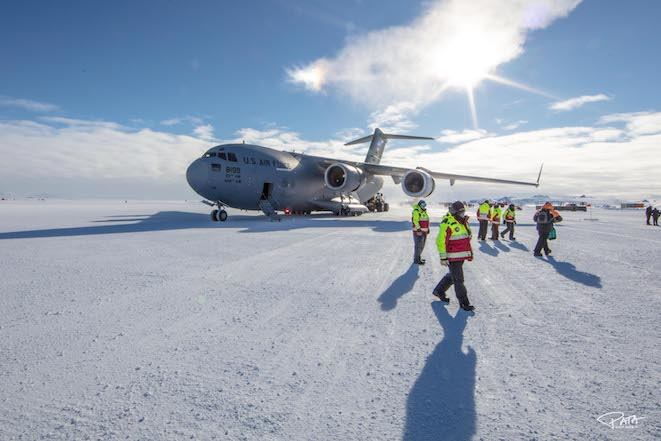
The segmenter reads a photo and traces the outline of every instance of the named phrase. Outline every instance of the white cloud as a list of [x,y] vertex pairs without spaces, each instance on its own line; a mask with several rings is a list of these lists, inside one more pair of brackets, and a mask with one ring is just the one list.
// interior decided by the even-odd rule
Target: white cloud
[[182,117],[176,117],[160,121],[161,125],[169,126],[173,126],[178,125],[185,123],[189,123],[195,125],[200,125],[204,123],[204,119],[200,117],[194,116],[184,116]]
[[409,102],[402,102],[387,106],[384,110],[371,113],[370,117],[369,128],[373,130],[377,127],[387,133],[401,134],[417,127],[417,124],[410,119],[410,115],[416,113],[416,108],[414,104]]
[[25,99],[5,97],[0,96],[0,106],[20,108],[21,109],[34,112],[50,112],[58,110],[58,106],[49,103],[41,102]]
[[620,122],[624,122],[627,130],[630,134],[637,135],[654,134],[661,133],[661,112],[646,112],[622,113],[607,115],[601,118],[600,119],[600,123],[605,124]]
[[[558,127],[497,136],[481,131],[454,132],[446,130],[441,137],[451,141],[465,134],[464,141],[443,150],[434,142],[413,144],[392,142],[385,150],[383,164],[410,167],[423,166],[436,171],[527,180],[534,180],[540,163],[545,163],[542,187],[538,190],[520,187],[475,184],[456,182],[452,195],[462,190],[467,197],[488,194],[529,194],[533,191],[555,194],[586,194],[636,199],[650,195],[661,195],[661,181],[649,178],[659,171],[658,147],[661,143],[661,112],[640,112],[604,116],[599,123],[624,123],[623,128],[596,126]],[[18,193],[56,191],[49,183],[56,179],[70,183],[71,191],[65,195],[77,196],[82,190],[92,197],[104,188],[114,187],[119,179],[126,183],[124,188],[146,198],[189,194],[184,175],[189,163],[213,145],[204,139],[148,129],[132,129],[113,122],[79,120],[54,117],[31,121],[0,121],[0,188],[4,192]],[[241,142],[341,159],[363,161],[368,145],[344,146],[345,136],[319,141],[308,141],[295,132],[275,125],[264,130],[244,128],[237,131],[235,138],[216,143]],[[445,182],[439,181],[437,198],[447,197],[449,188]],[[344,135],[365,135],[354,129]],[[204,129],[199,134],[209,135]]]
[[214,140],[214,130],[212,124],[206,124],[200,125],[195,127],[193,131],[194,135],[201,139],[212,141]]
[[[36,188],[42,178],[89,179],[99,182],[110,179],[134,179],[178,181],[185,185],[184,173],[187,165],[210,146],[208,142],[189,136],[153,131],[149,129],[131,130],[115,123],[93,121],[71,120],[71,124],[62,126],[59,122],[5,121],[0,122],[0,155],[3,159],[0,163],[0,185],[5,188],[11,187],[16,177],[23,181],[28,177]],[[20,192],[18,188],[12,191]]]
[[599,94],[595,95],[586,95],[572,98],[562,101],[554,102],[548,107],[553,110],[563,111],[567,111],[575,109],[580,107],[588,103],[611,100],[612,98],[604,94]]
[[100,128],[113,129],[119,130],[124,128],[123,126],[117,123],[97,120],[89,120],[79,119],[57,116],[45,116],[38,118],[42,121],[75,128],[77,130],[92,130]]
[[407,25],[391,27],[348,39],[347,43],[333,58],[320,58],[306,65],[287,69],[288,80],[316,93],[332,87],[360,102],[380,109],[394,103],[409,102],[418,108],[437,100],[446,86],[462,88],[488,74],[494,74],[497,67],[518,57],[522,52],[529,31],[546,27],[555,20],[568,15],[581,0],[523,0],[504,2],[489,0],[438,0],[431,3],[420,16]]
[[448,130],[444,130],[441,132],[441,136],[437,138],[437,142],[445,143],[454,144],[466,142],[477,139],[485,137],[490,135],[487,131],[480,129],[476,130],[466,130],[460,131]]
[[504,125],[501,127],[505,130],[511,131],[516,129],[523,125],[527,124],[529,122],[526,120],[519,120]]

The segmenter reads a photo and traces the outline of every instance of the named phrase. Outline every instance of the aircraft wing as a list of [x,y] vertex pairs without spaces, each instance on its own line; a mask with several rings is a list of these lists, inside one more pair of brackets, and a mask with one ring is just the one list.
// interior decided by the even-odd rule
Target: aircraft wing
[[[539,171],[538,177],[536,182],[531,182],[511,180],[483,177],[436,172],[418,166],[416,169],[426,172],[434,178],[439,179],[448,179],[453,186],[455,181],[459,180],[479,182],[487,182],[505,184],[524,185],[538,187],[541,175],[543,164]],[[355,164],[366,172],[376,175],[382,175],[391,176],[396,183],[399,183],[401,179],[407,172],[411,170],[410,168],[395,167],[377,164],[363,163],[357,163]]]

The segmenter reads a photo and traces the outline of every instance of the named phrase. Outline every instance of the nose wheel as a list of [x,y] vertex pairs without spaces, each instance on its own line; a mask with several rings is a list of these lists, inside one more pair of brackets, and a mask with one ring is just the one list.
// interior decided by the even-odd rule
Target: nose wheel
[[212,202],[204,200],[201,202],[208,206],[215,207],[219,207],[213,209],[210,214],[211,220],[215,222],[224,222],[227,220],[228,216],[227,212],[225,211],[224,206],[219,202]]
[[219,209],[213,209],[211,213],[211,217],[212,221],[216,222],[221,221],[219,222],[223,222],[227,220],[228,216],[227,212],[223,209],[217,210]]

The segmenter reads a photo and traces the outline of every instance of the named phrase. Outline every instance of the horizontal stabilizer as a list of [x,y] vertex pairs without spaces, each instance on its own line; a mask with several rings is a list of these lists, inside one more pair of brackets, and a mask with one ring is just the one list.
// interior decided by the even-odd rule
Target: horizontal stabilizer
[[[414,136],[406,135],[390,134],[380,133],[379,135],[382,139],[386,140],[391,139],[396,139],[419,140],[432,140],[435,138],[429,137]],[[372,141],[374,135],[370,135],[354,140],[343,145],[347,146],[354,145],[365,143]]]

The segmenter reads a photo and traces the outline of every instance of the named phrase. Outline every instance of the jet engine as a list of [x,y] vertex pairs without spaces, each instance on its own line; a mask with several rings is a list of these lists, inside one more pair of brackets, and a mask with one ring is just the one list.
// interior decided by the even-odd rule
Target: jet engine
[[325,184],[329,189],[345,193],[349,193],[355,191],[363,184],[364,178],[363,172],[359,168],[341,163],[334,163],[327,168],[324,176]]
[[414,170],[409,170],[403,177],[401,182],[402,188],[405,194],[410,197],[427,197],[432,194],[435,188],[435,181],[427,172],[418,169]]

